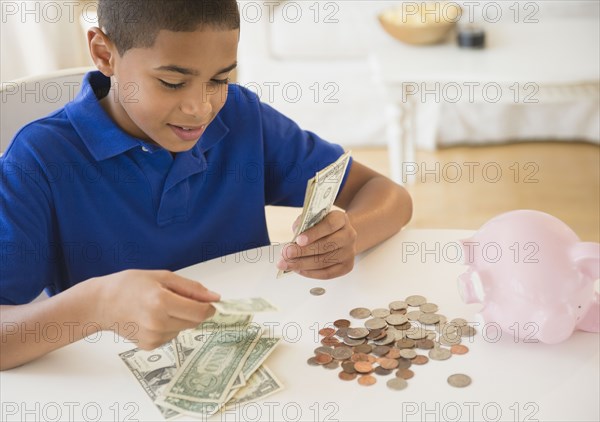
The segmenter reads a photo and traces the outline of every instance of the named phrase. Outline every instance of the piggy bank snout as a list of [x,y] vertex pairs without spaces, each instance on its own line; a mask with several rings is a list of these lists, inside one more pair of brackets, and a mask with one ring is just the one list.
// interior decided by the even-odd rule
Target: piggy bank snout
[[483,303],[483,290],[481,285],[481,281],[477,272],[470,268],[464,273],[458,277],[458,286],[459,292],[463,301],[468,304],[477,303]]

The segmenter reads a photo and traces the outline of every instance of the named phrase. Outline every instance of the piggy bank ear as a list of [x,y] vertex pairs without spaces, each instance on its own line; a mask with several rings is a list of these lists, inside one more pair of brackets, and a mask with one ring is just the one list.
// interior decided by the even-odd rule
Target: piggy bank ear
[[571,252],[573,260],[574,260],[578,269],[587,277],[588,277],[592,283],[600,277],[600,244],[592,242],[579,242],[573,247]]

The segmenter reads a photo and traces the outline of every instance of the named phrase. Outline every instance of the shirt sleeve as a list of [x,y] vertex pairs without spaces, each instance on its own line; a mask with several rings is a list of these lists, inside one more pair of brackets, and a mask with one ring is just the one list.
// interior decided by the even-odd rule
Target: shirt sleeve
[[[303,204],[307,183],[316,173],[337,160],[345,152],[341,146],[325,141],[312,132],[303,130],[293,121],[268,105],[261,102],[259,108],[262,125],[265,160],[265,199],[267,205],[273,205],[301,207]],[[346,170],[340,190],[344,186],[352,164],[352,159]]]
[[57,278],[58,257],[56,245],[53,241],[52,207],[50,182],[44,171],[44,168],[36,158],[35,150],[26,142],[20,142],[27,136],[28,131],[21,131],[0,161],[0,304],[8,304],[15,305],[27,303],[34,299]]

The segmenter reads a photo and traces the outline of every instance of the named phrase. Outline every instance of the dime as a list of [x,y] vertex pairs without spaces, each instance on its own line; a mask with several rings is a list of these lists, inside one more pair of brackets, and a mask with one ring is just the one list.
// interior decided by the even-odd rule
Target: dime
[[340,360],[345,360],[350,358],[353,354],[353,352],[351,348],[346,346],[341,346],[343,347],[338,347],[332,350],[331,356],[335,359]]
[[390,310],[395,311],[396,311],[408,308],[408,304],[404,301],[394,301],[389,304],[389,306]]
[[356,373],[356,371],[354,367],[354,362],[350,361],[344,361],[341,366],[342,366],[343,371],[350,374],[355,373]]
[[339,362],[335,360],[332,361],[328,363],[323,365],[324,368],[329,369],[338,369],[339,367]]
[[370,375],[364,375],[358,378],[358,383],[363,386],[370,386],[376,383],[376,378]]
[[383,375],[381,376],[389,375],[392,371],[392,369],[386,369],[381,366],[377,366],[374,370],[374,373],[378,375]]
[[399,359],[397,358],[401,357],[400,352],[400,350],[396,348],[391,348],[389,352],[385,355],[386,358],[395,359]]
[[413,349],[401,349],[400,352],[400,356],[407,359],[412,359],[416,357],[417,355],[416,351]]
[[375,318],[385,318],[390,315],[390,310],[385,308],[376,308],[371,311],[371,315]]
[[369,330],[366,328],[359,327],[357,328],[348,328],[347,333],[347,337],[351,339],[364,339],[369,334]]
[[412,370],[408,369],[399,369],[396,373],[396,377],[399,378],[403,378],[401,379],[407,380],[413,377],[414,376],[414,372]]
[[445,360],[451,357],[451,353],[449,349],[443,348],[439,347],[441,348],[434,348],[429,351],[429,358],[435,360]]
[[398,340],[396,343],[396,347],[397,347],[400,349],[411,348],[415,347],[415,341],[411,339],[407,338],[403,338],[405,339]]
[[401,378],[393,378],[389,380],[388,380],[386,384],[388,388],[389,388],[393,390],[402,390],[406,388],[408,384],[407,383],[405,379]]
[[417,365],[423,365],[427,363],[428,363],[429,359],[426,356],[422,355],[417,355],[416,357],[412,359],[412,362]]
[[421,339],[416,341],[416,347],[420,349],[424,349],[426,350],[431,349],[434,347],[434,343],[432,340],[428,339]]
[[314,351],[315,355],[319,353],[332,355],[333,348],[331,347],[323,346],[319,346],[321,347],[317,347]]
[[468,376],[464,374],[454,374],[450,376],[449,376],[447,380],[447,381],[450,385],[454,387],[461,388],[465,387],[471,384],[471,378]]
[[417,321],[422,313],[420,310],[417,310],[413,311],[407,312],[406,316],[408,320]]
[[362,344],[354,347],[354,352],[357,353],[363,353],[367,354],[372,352],[373,348],[374,347],[368,344]]
[[408,318],[404,315],[398,314],[392,314],[388,316],[385,319],[388,324],[396,326],[396,325],[400,325],[404,324],[408,322]]
[[431,325],[435,324],[439,322],[439,315],[438,315],[434,313],[420,313],[422,314],[418,317],[418,321],[422,323],[427,325]]
[[395,359],[385,358],[381,358],[379,362],[380,366],[384,368],[384,369],[388,369],[391,370],[397,368],[399,364],[397,360]]
[[371,312],[369,309],[365,308],[355,308],[350,311],[350,316],[357,319],[363,319],[367,318],[371,316]]
[[382,345],[375,347],[371,352],[377,356],[383,356],[387,354],[390,350],[391,349],[389,346]]
[[319,353],[315,355],[315,361],[320,365],[324,365],[331,362],[333,359],[331,355],[320,353]]
[[319,287],[315,287],[315,288],[310,289],[310,294],[315,296],[319,296],[324,294],[326,292],[324,288]]
[[348,381],[354,380],[357,376],[358,375],[354,372],[355,373],[350,373],[343,371],[339,373],[338,376],[341,380]]
[[369,329],[369,330],[376,329],[382,329],[388,326],[385,320],[381,318],[373,318],[368,320],[364,323],[365,327]]
[[438,307],[436,304],[430,303],[425,303],[419,306],[420,310],[425,313],[434,313],[438,311]]
[[319,333],[321,336],[328,337],[332,336],[336,331],[334,328],[328,327],[326,327],[319,330]]
[[354,367],[357,372],[362,373],[369,373],[373,371],[373,367],[372,363],[368,362],[358,361],[360,362],[355,362]]
[[418,295],[413,295],[406,298],[406,302],[409,306],[416,307],[417,307],[425,303],[426,303],[426,298],[422,296]]
[[403,358],[398,359],[398,361],[399,365],[398,366],[399,369],[405,369],[409,368],[412,364],[412,361],[409,359]]
[[349,320],[345,319],[338,319],[333,323],[335,327],[340,328],[346,328],[350,326],[351,324]]
[[314,356],[307,360],[307,364],[311,366],[317,366],[320,364],[316,361],[316,357]]
[[455,345],[451,346],[450,350],[452,354],[462,355],[467,353],[469,350],[467,346],[462,345],[458,344],[460,345]]

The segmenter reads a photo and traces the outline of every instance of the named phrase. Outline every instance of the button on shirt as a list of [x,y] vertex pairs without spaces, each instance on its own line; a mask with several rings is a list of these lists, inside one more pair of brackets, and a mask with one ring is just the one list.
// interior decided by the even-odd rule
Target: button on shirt
[[63,108],[22,128],[0,160],[0,304],[20,304],[32,301],[44,288],[51,296],[89,278],[109,274],[129,268],[174,270],[217,257],[269,244],[264,205],[302,206],[307,181],[317,171],[336,160],[343,152],[341,147],[327,142],[310,132],[302,130],[292,121],[260,101],[252,92],[230,84],[225,105],[192,149],[174,155],[158,146],[133,137],[121,130],[104,111],[98,100],[110,88],[110,80],[97,71],[85,76],[79,95]]

